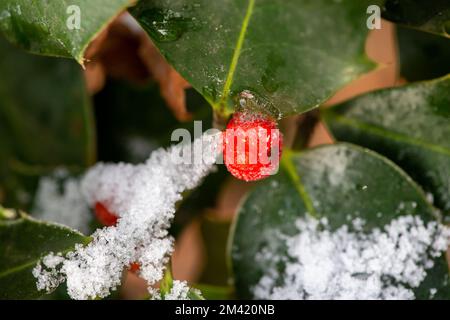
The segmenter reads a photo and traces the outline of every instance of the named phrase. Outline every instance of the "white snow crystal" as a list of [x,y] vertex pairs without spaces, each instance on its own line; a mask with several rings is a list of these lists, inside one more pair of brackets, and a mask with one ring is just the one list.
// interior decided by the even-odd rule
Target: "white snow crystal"
[[[147,162],[139,165],[119,164],[99,164],[89,170],[82,180],[81,188],[88,203],[91,207],[97,202],[103,203],[110,211],[115,213],[120,217],[116,226],[99,229],[92,235],[93,240],[86,246],[77,245],[74,251],[66,255],[57,266],[46,264],[46,258],[33,269],[33,274],[37,279],[38,288],[50,291],[66,279],[69,295],[74,299],[91,299],[105,297],[121,283],[122,270],[137,260],[140,264],[140,276],[144,278],[150,287],[160,280],[173,248],[173,240],[167,232],[175,212],[175,203],[181,199],[181,193],[196,186],[212,169],[216,158],[220,150],[221,134],[210,135],[205,134],[200,138],[196,139],[193,144],[178,145],[166,150],[161,149],[153,152]],[[199,145],[210,152],[203,152],[203,162],[191,164],[173,164],[174,155],[198,148]]]
[[60,285],[64,281],[64,277],[56,270],[57,266],[63,262],[64,258],[58,255],[56,255],[52,252],[51,252],[42,259],[41,263],[34,268],[32,272],[34,276],[38,278],[37,285],[38,290],[44,290],[50,288],[54,289]]
[[[164,296],[164,300],[189,300],[188,294],[190,290],[189,286],[188,286],[187,282],[183,281],[174,280],[172,284],[172,287],[169,293],[168,293]],[[155,295],[154,299],[160,299],[162,298],[160,294],[156,296]]]
[[450,243],[450,229],[436,222],[424,223],[420,217],[408,215],[396,218],[382,230],[376,228],[369,234],[362,231],[365,223],[359,219],[351,228],[344,226],[331,233],[326,220],[317,221],[311,218],[297,220],[299,234],[287,240],[288,252],[293,261],[287,263],[283,275],[284,283],[280,285],[277,281],[278,273],[271,269],[260,280],[253,290],[255,297],[261,299],[408,299],[414,299],[412,288],[418,287],[425,277],[428,269],[433,267],[433,258],[442,255]]

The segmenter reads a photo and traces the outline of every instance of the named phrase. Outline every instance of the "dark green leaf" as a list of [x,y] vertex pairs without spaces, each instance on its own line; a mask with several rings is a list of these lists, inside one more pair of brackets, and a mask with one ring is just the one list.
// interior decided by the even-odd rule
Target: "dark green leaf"
[[434,79],[450,73],[450,40],[436,35],[402,27],[397,27],[397,34],[399,50],[400,64],[400,75],[410,82],[416,81]]
[[0,78],[0,146],[2,150],[0,161],[0,185],[5,191],[5,203],[23,208],[28,205],[36,182],[36,178],[51,171],[56,167],[63,166],[69,169],[79,169],[95,162],[95,139],[91,106],[89,98],[86,92],[81,68],[74,62],[30,55],[14,48],[0,37],[0,74],[4,75]]
[[379,1],[353,0],[334,1],[322,0],[225,0],[221,1],[201,0],[192,1],[186,0],[171,1],[167,0],[141,0],[131,11],[172,65],[200,92],[204,95],[216,111],[226,114],[233,111],[235,97],[244,90],[252,91],[264,108],[278,116],[303,112],[317,106],[340,88],[362,74],[372,69],[374,65],[364,54],[365,39],[368,32],[366,25],[368,5]]
[[41,297],[46,292],[38,291],[36,287],[36,280],[32,274],[32,270],[35,266],[39,259],[50,252],[67,252],[73,249],[75,244],[80,243],[87,244],[90,240],[90,238],[66,227],[59,225],[42,222],[33,219],[21,213],[20,219],[0,220],[0,299],[29,299]]
[[[9,0],[1,0],[0,5],[0,31],[12,42],[25,49],[34,53],[52,56],[67,57],[73,57],[82,65],[85,51],[89,44],[95,37],[107,24],[111,20],[129,5],[131,4],[132,0],[67,0],[49,1]],[[71,18],[75,12],[71,10],[70,6],[78,6],[80,14],[80,29],[69,28],[68,23],[73,22]]]
[[450,2],[446,0],[386,0],[384,8],[383,17],[390,21],[404,25],[413,28],[441,35],[446,37],[450,37]]
[[372,149],[390,158],[396,162],[428,191],[434,195],[435,204],[446,211],[450,211],[450,76],[433,81],[412,84],[397,88],[383,90],[367,94],[324,111],[326,122],[334,135],[338,140],[347,141],[362,145]]
[[[281,256],[288,257],[286,243],[282,238],[299,234],[294,222],[308,214],[317,218],[326,217],[332,230],[349,224],[356,216],[365,220],[364,230],[368,232],[375,228],[381,228],[395,218],[402,215],[420,215],[425,222],[435,218],[436,210],[425,200],[425,195],[413,181],[388,160],[368,150],[344,143],[321,147],[302,153],[285,153],[279,173],[263,182],[250,193],[240,209],[234,229],[234,234],[230,254],[232,259],[235,283],[238,296],[242,298],[252,298],[252,287],[256,285],[263,274],[270,270],[279,270],[279,278],[281,282],[285,263],[275,261],[272,256]],[[450,287],[444,284],[449,278],[444,257],[440,257],[435,268],[429,272],[424,286],[415,290],[416,297],[425,297],[430,288],[439,288],[436,297],[450,297]],[[430,283],[434,283],[432,287],[427,287]],[[262,250],[268,254],[261,255]]]

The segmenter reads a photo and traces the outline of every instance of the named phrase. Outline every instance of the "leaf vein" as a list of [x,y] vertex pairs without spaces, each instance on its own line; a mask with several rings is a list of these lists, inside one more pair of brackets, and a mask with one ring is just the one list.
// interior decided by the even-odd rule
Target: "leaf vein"
[[228,96],[230,92],[234,76],[239,60],[242,50],[243,45],[253,11],[256,0],[249,0],[247,9],[242,25],[237,42],[235,47],[226,80],[223,88],[222,95],[221,99],[219,103],[219,107],[223,107]]
[[300,197],[304,203],[307,210],[307,215],[308,214],[315,218],[318,218],[318,214],[313,205],[313,203],[306,190],[302,182],[300,177],[292,163],[292,158],[290,152],[286,152],[282,159],[282,164],[285,170],[295,187],[298,192]]

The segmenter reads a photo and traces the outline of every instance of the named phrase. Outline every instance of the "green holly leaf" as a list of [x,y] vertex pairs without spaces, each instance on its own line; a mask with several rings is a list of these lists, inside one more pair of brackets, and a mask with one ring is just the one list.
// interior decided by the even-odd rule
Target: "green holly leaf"
[[449,38],[450,36],[450,2],[447,0],[430,0],[426,1],[420,0],[386,0],[384,7],[383,17],[386,19],[399,24],[416,29],[440,35]]
[[435,204],[446,212],[450,211],[450,148],[450,75],[437,80],[412,84],[397,88],[387,89],[367,94],[329,109],[323,110],[324,119],[333,134],[338,140],[356,143],[374,150],[388,157],[397,163],[428,191],[432,193]]
[[82,71],[76,63],[71,61],[34,56],[12,47],[7,41],[0,37],[0,74],[6,75],[0,79],[0,146],[2,150],[0,161],[0,190],[3,189],[3,200],[0,194],[0,202],[14,207],[29,208],[37,180],[41,175],[50,173],[57,167],[63,166],[70,170],[79,170],[95,162],[95,137],[91,103],[86,91]]
[[400,75],[410,82],[434,79],[440,77],[450,74],[450,64],[448,60],[450,56],[450,40],[436,35],[398,26],[397,31],[400,64]]
[[227,0],[222,1],[200,0],[193,1],[141,0],[131,11],[169,62],[208,100],[215,110],[223,115],[233,112],[236,97],[245,90],[252,92],[258,99],[263,108],[277,116],[300,113],[316,107],[339,89],[375,66],[364,54],[365,39],[369,30],[366,25],[368,5],[378,2],[346,0],[338,1],[316,0],[249,0],[245,1]]
[[[285,238],[299,233],[295,222],[300,218],[308,216],[319,219],[324,217],[328,219],[331,231],[346,225],[350,225],[355,218],[365,219],[364,232],[369,232],[375,228],[381,228],[396,218],[403,215],[420,215],[425,222],[436,218],[436,210],[426,201],[424,192],[404,173],[390,161],[371,151],[347,144],[337,144],[317,148],[301,153],[286,152],[283,157],[279,173],[260,183],[248,196],[239,211],[234,227],[234,233],[230,248],[230,255],[237,293],[240,298],[253,298],[253,288],[263,276],[277,269],[278,281],[282,283],[287,260],[289,259]],[[416,298],[430,298],[430,288],[436,288],[435,298],[450,298],[449,276],[445,256],[435,259],[435,265],[419,288],[415,289]]]
[[36,220],[22,213],[18,215],[7,219],[0,217],[0,255],[3,259],[0,259],[0,299],[33,299],[43,296],[45,292],[36,290],[36,280],[32,274],[32,270],[40,259],[47,254],[51,252],[55,253],[60,252],[64,253],[73,250],[76,243],[87,244],[91,238],[82,235],[81,233],[60,225],[43,222]]
[[13,43],[33,53],[61,57],[72,57],[82,64],[84,60],[84,54],[89,44],[107,25],[117,15],[133,2],[132,0],[68,0],[48,1],[4,0],[0,4],[0,31]]

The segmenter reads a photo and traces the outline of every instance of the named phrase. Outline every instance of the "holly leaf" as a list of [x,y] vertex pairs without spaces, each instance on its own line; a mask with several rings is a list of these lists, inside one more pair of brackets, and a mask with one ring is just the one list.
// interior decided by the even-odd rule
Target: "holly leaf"
[[65,57],[73,57],[82,65],[84,61],[84,54],[89,44],[107,25],[111,20],[133,2],[132,0],[68,0],[48,1],[4,0],[0,4],[0,31],[13,43],[33,53],[52,56]]
[[432,193],[436,205],[448,213],[450,209],[450,144],[450,75],[437,80],[412,84],[397,88],[382,90],[361,96],[329,109],[323,110],[324,119],[333,134],[338,140],[356,143],[374,150],[388,157],[397,163],[428,191]]
[[450,55],[450,40],[436,35],[402,27],[397,27],[397,33],[399,53],[400,63],[400,75],[410,82],[433,79],[444,76],[450,73],[450,65],[448,62]]
[[[284,270],[288,256],[285,237],[297,235],[296,220],[308,215],[314,218],[327,217],[331,231],[348,224],[356,218],[365,219],[364,231],[369,232],[375,228],[381,228],[393,219],[402,215],[420,215],[425,222],[436,218],[436,210],[426,201],[424,192],[404,173],[390,161],[371,151],[347,144],[337,144],[324,146],[301,153],[286,152],[283,157],[280,172],[259,184],[248,196],[239,211],[235,224],[229,253],[232,263],[237,294],[241,298],[253,298],[253,288],[265,274],[269,274],[273,269],[278,271],[277,281],[283,283]],[[436,266],[432,269],[420,287],[414,290],[417,298],[430,298],[430,288],[437,288],[436,298],[450,297],[449,277],[448,270],[444,255],[436,259]]]
[[450,38],[450,2],[447,0],[431,0],[427,1],[419,0],[386,0],[384,7],[383,16],[386,19],[405,26]]
[[47,174],[61,165],[68,169],[79,170],[95,162],[95,139],[91,106],[85,87],[82,72],[75,62],[30,55],[12,47],[7,41],[0,37],[0,74],[6,75],[0,79],[0,146],[2,150],[0,161],[0,188],[4,192],[3,202],[13,207],[28,208],[38,177],[43,174]]
[[61,225],[38,221],[22,213],[18,217],[6,219],[2,219],[0,214],[0,255],[3,259],[0,259],[0,299],[33,299],[43,296],[45,292],[37,290],[36,284],[36,280],[32,274],[32,270],[40,259],[47,254],[51,252],[55,253],[60,252],[64,253],[73,250],[76,243],[87,244],[91,239],[78,232]]
[[200,0],[194,1],[142,0],[130,11],[151,37],[162,53],[181,75],[198,91],[203,94],[217,112],[225,115],[233,111],[236,97],[244,90],[248,90],[258,97],[263,108],[277,116],[304,112],[317,106],[346,84],[374,67],[364,53],[365,38],[368,32],[366,9],[375,1],[279,0],[254,0],[240,1],[230,0],[220,1]]

